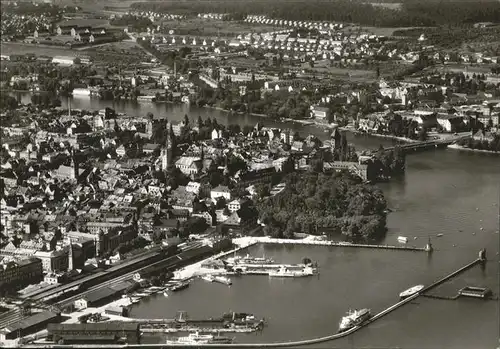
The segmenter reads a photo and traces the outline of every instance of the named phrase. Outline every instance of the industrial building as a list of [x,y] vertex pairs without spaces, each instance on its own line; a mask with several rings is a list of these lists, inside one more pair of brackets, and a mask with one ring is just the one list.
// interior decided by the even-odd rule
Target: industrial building
[[81,298],[75,300],[74,304],[76,309],[85,309],[89,307],[94,307],[98,306],[103,305],[109,302],[120,295],[124,294],[135,286],[135,282],[131,281],[124,281],[119,283],[98,289],[89,293]]
[[0,331],[0,343],[6,340],[10,340],[22,337],[36,332],[46,328],[47,324],[54,323],[61,321],[61,317],[59,313],[56,313],[48,311],[44,311],[28,317],[11,325],[8,326]]
[[140,340],[140,325],[137,323],[112,321],[114,322],[92,323],[58,324],[49,324],[47,327],[48,334],[47,339],[54,342],[64,344],[99,344],[116,343],[139,344]]

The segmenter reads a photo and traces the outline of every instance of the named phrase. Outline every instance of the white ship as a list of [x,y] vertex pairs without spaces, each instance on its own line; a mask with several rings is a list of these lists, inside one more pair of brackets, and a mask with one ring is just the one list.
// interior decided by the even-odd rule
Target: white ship
[[273,270],[269,271],[269,276],[272,277],[301,277],[310,276],[314,275],[314,271],[313,268],[307,266],[300,270],[290,270],[283,266],[282,266],[277,270]]
[[196,332],[184,337],[180,337],[176,340],[167,340],[166,343],[168,345],[187,345],[208,344],[229,344],[233,342],[232,338],[218,336],[208,335],[203,335]]
[[349,311],[346,316],[343,317],[339,325],[339,332],[343,332],[360,325],[371,317],[371,314],[370,309],[365,309],[350,311]]
[[205,276],[201,276],[201,280],[202,279],[208,282],[213,282],[215,278],[213,277],[215,276],[209,275],[203,275]]
[[262,257],[253,257],[248,254],[244,257],[240,256],[236,256],[226,259],[226,263],[231,266],[239,264],[261,264],[259,265],[268,264],[273,264],[274,260],[270,258]]
[[232,283],[231,279],[228,278],[223,276],[215,276],[214,278],[213,276],[213,281],[216,282],[227,285],[231,285]]
[[403,236],[399,236],[398,238],[398,242],[401,243],[406,244],[408,242],[408,238]]
[[401,299],[404,299],[413,295],[416,293],[420,292],[424,287],[424,285],[417,285],[400,293],[399,295]]

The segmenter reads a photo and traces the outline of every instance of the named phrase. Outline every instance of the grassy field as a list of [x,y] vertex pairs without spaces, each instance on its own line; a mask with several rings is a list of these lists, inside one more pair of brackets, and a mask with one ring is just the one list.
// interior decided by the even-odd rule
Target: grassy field
[[257,25],[259,26],[241,22],[228,22],[216,20],[206,20],[195,18],[196,19],[178,20],[170,20],[162,21],[162,24],[169,30],[174,30],[174,34],[181,35],[206,36],[211,36],[234,37],[240,34],[245,34],[253,32],[258,32],[256,33],[278,30],[275,27],[266,25]]
[[1,42],[0,47],[1,53],[5,55],[20,54],[34,54],[38,56],[70,56],[75,57],[79,54],[78,51],[72,50],[68,48],[62,47],[52,47],[50,46],[36,45],[19,43]]
[[376,78],[376,72],[371,70],[361,69],[357,69],[353,67],[346,68],[332,67],[327,64],[316,64],[312,69],[309,64],[305,64],[301,67],[310,72],[321,74],[325,74],[334,79],[349,81],[366,82],[374,81]]
[[91,57],[96,64],[102,64],[108,62],[116,64],[138,64],[149,58],[136,43],[125,41],[99,45],[95,47],[87,47],[80,50],[61,47],[55,47],[15,43],[1,43],[0,47],[2,54],[8,55],[15,54],[26,54],[30,53],[39,56],[47,56],[51,57],[58,56],[66,56],[70,57],[85,56]]
[[57,23],[57,25],[66,26],[83,26],[102,27],[110,27],[109,22],[107,19],[85,18],[75,18],[73,19],[67,19]]

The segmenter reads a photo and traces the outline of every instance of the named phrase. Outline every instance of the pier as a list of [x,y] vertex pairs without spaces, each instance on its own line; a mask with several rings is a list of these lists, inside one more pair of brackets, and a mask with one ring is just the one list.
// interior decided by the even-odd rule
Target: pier
[[[404,299],[381,311],[361,325],[352,328],[344,332],[306,340],[285,342],[265,343],[244,343],[220,344],[172,345],[160,344],[126,345],[94,345],[72,345],[73,348],[93,347],[120,348],[127,348],[131,349],[136,348],[158,348],[177,347],[208,348],[212,347],[227,348],[268,348],[295,347],[313,345],[318,343],[330,341],[345,337],[376,321],[386,315],[398,309],[422,295],[426,292],[431,290],[445,282],[457,276],[467,270],[486,261],[485,256],[480,253],[480,257],[431,284],[420,291]],[[63,348],[68,346],[53,344],[43,346],[47,348]],[[36,348],[37,346],[28,345],[23,347],[30,348]]]
[[[420,247],[404,245],[399,246],[395,245],[364,244],[344,242],[337,242],[325,240],[299,239],[276,239],[268,237],[254,237],[250,238],[241,238],[246,240],[242,244],[248,247],[258,243],[269,244],[277,244],[300,245],[331,246],[335,247],[379,249],[412,251],[429,252],[433,248],[428,244],[424,247]],[[241,240],[237,239],[232,240],[238,244]]]

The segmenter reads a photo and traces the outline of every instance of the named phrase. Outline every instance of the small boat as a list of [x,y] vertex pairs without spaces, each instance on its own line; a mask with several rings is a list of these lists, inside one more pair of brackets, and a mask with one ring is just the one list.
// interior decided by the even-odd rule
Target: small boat
[[424,287],[424,285],[417,285],[400,293],[399,295],[401,299],[404,299],[411,296],[416,293],[420,292]]
[[214,276],[210,275],[203,275],[205,276],[201,276],[201,280],[202,279],[208,282],[214,282],[214,278],[215,280]]
[[398,236],[398,238],[397,238],[399,243],[407,244],[406,243],[408,242],[408,238],[403,236]]
[[170,291],[175,292],[185,289],[188,287],[189,287],[190,283],[187,281],[183,281],[185,282],[180,282],[170,287]]
[[228,286],[232,284],[231,278],[230,280],[229,278],[222,276],[217,276],[213,278],[213,281],[216,282],[223,284],[228,285]]
[[164,297],[169,297],[169,293],[168,295],[167,291],[164,291],[163,293]]
[[436,237],[441,237],[445,234],[440,233],[436,235],[438,236]]

